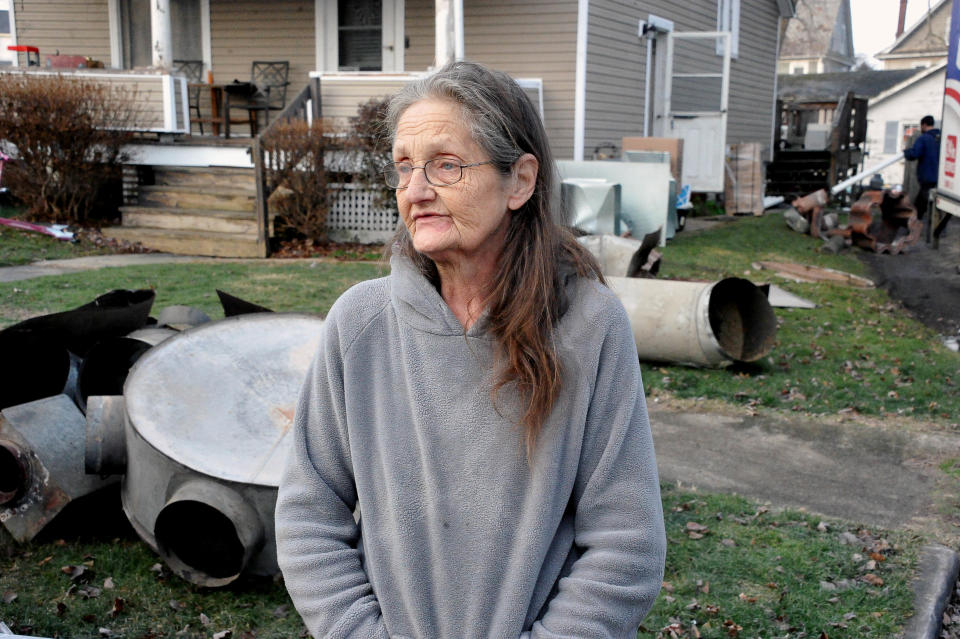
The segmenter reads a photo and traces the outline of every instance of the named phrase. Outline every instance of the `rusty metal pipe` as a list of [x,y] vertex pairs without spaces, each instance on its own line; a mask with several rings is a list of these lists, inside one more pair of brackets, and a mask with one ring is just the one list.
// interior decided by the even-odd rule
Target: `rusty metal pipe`
[[0,506],[15,503],[23,494],[27,488],[29,473],[29,465],[27,457],[22,449],[13,442],[8,440],[0,440]]
[[154,535],[159,553],[175,573],[191,582],[211,587],[225,586],[235,580],[245,569],[262,547],[264,539],[263,528],[256,510],[237,492],[224,484],[195,478],[177,488],[157,516],[154,527]]
[[743,278],[729,278],[715,282],[695,282],[668,280],[607,277],[607,282],[627,310],[641,360],[668,362],[707,367],[724,366],[736,361],[749,362],[761,358],[772,349],[776,333],[776,317],[766,297],[758,287]]

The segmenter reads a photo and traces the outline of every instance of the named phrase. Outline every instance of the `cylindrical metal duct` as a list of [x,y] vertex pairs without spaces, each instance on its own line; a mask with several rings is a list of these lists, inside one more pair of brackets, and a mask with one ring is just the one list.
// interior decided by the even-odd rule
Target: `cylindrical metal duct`
[[29,477],[29,460],[22,448],[12,441],[4,439],[0,441],[0,506],[5,506],[16,503],[22,496],[27,489]]
[[111,396],[92,396],[87,399],[85,455],[84,461],[86,474],[111,475],[120,475],[126,473],[126,445],[124,433],[124,402],[122,394]]
[[[49,335],[30,333],[0,333],[0,351],[3,355],[4,364],[0,369],[0,409],[56,395],[64,391],[68,385],[72,364],[71,355],[62,342],[52,340]],[[68,388],[66,394],[72,394]]]
[[77,386],[82,408],[86,409],[88,397],[99,396],[122,395],[124,382],[131,367],[152,345],[145,342],[127,337],[116,337],[103,340],[92,347],[80,366]]
[[776,317],[764,293],[747,279],[729,278],[712,283],[669,280],[606,277],[607,283],[624,305],[629,316],[641,360],[668,362],[707,367],[727,365],[735,361],[755,361],[769,352],[773,345],[776,332]]
[[124,386],[125,415],[124,437],[129,467],[137,470],[124,475],[122,493],[124,511],[137,533],[163,557],[174,572],[190,582],[206,586],[224,586],[242,573],[270,575],[278,573],[273,517],[280,474],[289,453],[289,432],[299,391],[321,335],[323,320],[314,316],[280,313],[262,313],[229,318],[189,329],[149,350],[133,367]]
[[213,587],[225,586],[239,576],[262,547],[264,538],[263,529],[257,512],[238,492],[221,483],[197,479],[189,481],[177,488],[157,516],[154,527],[154,535],[159,553],[174,572],[191,582]]
[[104,479],[85,475],[82,471],[84,442],[85,418],[72,399],[62,394],[6,408],[0,414],[0,521],[17,541],[23,542],[31,539],[72,500],[115,482],[118,478]]

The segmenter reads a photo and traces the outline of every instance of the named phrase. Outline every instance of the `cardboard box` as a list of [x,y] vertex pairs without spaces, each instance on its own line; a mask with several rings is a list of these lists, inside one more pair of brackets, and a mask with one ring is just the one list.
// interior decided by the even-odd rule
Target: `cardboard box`
[[763,145],[759,143],[743,143],[730,145],[726,160],[724,200],[727,215],[739,213],[751,213],[756,216],[764,215],[763,199],[765,190],[764,166],[762,158]]
[[682,162],[683,140],[678,138],[632,137],[623,137],[621,145],[621,150],[653,151],[670,152],[670,171],[679,188],[682,184]]

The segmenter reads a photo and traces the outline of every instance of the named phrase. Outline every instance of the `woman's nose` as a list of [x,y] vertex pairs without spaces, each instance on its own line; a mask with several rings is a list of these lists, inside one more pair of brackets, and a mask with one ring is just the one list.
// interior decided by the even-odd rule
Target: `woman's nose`
[[435,197],[436,193],[433,186],[427,181],[424,169],[419,169],[414,170],[409,183],[405,191],[406,196],[409,201],[414,202],[429,200]]

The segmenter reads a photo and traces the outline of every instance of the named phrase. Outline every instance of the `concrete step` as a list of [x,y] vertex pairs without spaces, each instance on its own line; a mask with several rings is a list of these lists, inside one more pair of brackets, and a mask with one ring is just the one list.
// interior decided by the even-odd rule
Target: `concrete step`
[[266,257],[257,244],[256,237],[245,234],[234,234],[150,228],[128,227],[121,227],[102,228],[101,232],[106,238],[120,239],[132,242],[139,242],[145,247],[174,254],[225,257],[244,257],[255,258]]
[[138,201],[140,206],[152,206],[164,208],[173,208],[240,211],[252,212],[256,211],[255,192],[237,188],[155,185],[157,186],[141,186]]
[[255,191],[255,177],[253,169],[217,167],[154,167],[154,179],[156,185],[179,186],[197,186],[209,188],[228,187],[237,187]]
[[[127,227],[169,229],[169,230],[200,231],[223,233],[250,234],[255,236],[257,232],[257,221],[254,213],[242,211],[193,209],[164,207],[124,206],[119,208],[122,214],[122,226]],[[273,219],[275,215],[270,215],[269,233],[273,234]]]

